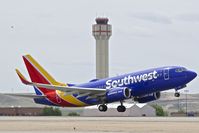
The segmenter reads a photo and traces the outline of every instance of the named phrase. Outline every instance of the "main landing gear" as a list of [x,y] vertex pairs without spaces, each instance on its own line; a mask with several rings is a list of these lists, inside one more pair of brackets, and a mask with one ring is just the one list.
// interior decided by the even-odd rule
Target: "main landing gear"
[[122,103],[124,102],[120,101],[121,105],[117,107],[117,111],[120,112],[125,112],[126,111],[126,107],[122,105],[124,104]]
[[105,104],[101,104],[103,105],[99,105],[98,110],[99,108],[99,111],[103,112],[107,111],[108,108],[107,107]]
[[[124,105],[123,107],[123,102],[121,101],[120,103],[122,104],[118,106],[117,109],[118,112],[125,112],[126,111],[126,107]],[[100,110],[98,111],[105,112],[106,112],[108,108],[107,109],[107,105],[103,104],[102,104],[100,105],[99,105],[98,109]]]
[[120,112],[125,112],[126,111],[126,107],[122,105],[121,105],[117,107],[117,111]]

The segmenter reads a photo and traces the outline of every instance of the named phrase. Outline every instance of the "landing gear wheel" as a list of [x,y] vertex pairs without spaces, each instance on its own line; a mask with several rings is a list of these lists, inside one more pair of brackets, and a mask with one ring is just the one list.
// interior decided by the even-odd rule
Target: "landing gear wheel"
[[175,92],[174,96],[176,97],[180,97],[180,93],[179,92]]
[[107,106],[102,104],[103,105],[101,105],[98,107],[99,111],[103,112],[107,111]]
[[126,111],[126,107],[122,105],[121,105],[117,107],[117,111],[120,112],[125,112]]

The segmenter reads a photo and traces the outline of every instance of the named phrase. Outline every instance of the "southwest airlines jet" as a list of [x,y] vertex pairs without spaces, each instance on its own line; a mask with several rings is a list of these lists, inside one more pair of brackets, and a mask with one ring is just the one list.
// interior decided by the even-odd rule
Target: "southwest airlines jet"
[[185,68],[180,66],[169,66],[157,68],[150,69],[131,73],[109,78],[101,79],[96,79],[86,83],[80,84],[68,84],[61,83],[57,81],[40,65],[29,55],[25,55],[23,58],[31,80],[31,82],[29,81],[16,69],[17,74],[23,83],[27,85],[33,86],[36,93],[36,95],[27,95],[25,96],[33,98],[36,103],[54,106],[69,107],[79,107],[95,105],[99,105],[98,107],[99,111],[107,112],[107,104],[114,102],[118,102],[122,103],[117,107],[117,112],[124,112],[126,109],[122,102],[128,99],[132,99],[137,102],[144,103],[159,99],[160,97],[160,92],[171,89],[175,89],[175,96],[178,97],[180,96],[179,90],[187,86],[185,85],[193,80],[197,75],[196,73]]

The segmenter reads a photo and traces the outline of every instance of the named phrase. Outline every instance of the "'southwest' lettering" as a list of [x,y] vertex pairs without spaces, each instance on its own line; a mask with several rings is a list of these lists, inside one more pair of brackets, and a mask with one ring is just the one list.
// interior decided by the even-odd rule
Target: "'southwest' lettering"
[[138,83],[142,81],[146,81],[154,79],[157,79],[157,73],[158,72],[154,71],[147,74],[143,74],[134,76],[129,75],[124,77],[124,78],[116,80],[111,80],[111,79],[106,81],[106,87],[107,89],[114,88],[119,86],[120,87],[124,85],[130,85],[128,84]]

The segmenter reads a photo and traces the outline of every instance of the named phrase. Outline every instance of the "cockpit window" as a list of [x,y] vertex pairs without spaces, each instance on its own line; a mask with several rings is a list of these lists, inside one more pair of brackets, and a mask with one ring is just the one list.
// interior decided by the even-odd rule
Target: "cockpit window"
[[174,71],[177,72],[181,72],[186,71],[186,68],[185,68],[181,67],[183,68],[178,68]]

